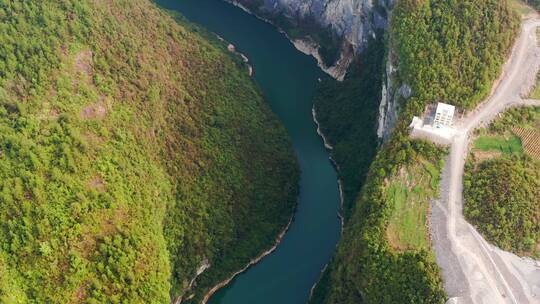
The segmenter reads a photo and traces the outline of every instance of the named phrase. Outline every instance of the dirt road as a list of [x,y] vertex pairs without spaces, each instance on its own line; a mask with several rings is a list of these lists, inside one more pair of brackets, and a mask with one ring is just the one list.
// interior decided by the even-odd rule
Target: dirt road
[[474,303],[485,304],[508,303],[517,304],[540,303],[540,263],[530,259],[525,259],[499,249],[487,243],[483,238],[464,218],[462,213],[463,201],[463,180],[464,166],[468,148],[470,131],[487,124],[500,113],[510,107],[522,104],[540,104],[539,101],[523,99],[535,84],[536,75],[540,65],[540,49],[537,44],[536,28],[540,26],[540,19],[532,19],[524,22],[520,36],[516,42],[511,56],[504,68],[501,80],[491,96],[476,109],[456,124],[458,131],[451,144],[451,151],[446,163],[441,184],[441,199],[432,204],[431,222],[431,233],[437,260],[442,270],[445,288],[450,298],[449,303]]

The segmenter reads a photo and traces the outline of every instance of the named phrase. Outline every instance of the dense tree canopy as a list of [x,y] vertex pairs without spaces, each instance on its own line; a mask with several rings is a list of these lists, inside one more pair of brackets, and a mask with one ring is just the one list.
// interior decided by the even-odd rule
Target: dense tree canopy
[[417,103],[420,112],[424,103],[441,101],[468,109],[472,108],[488,94],[492,86],[492,81],[498,77],[502,65],[506,58],[518,27],[517,17],[509,8],[506,0],[472,0],[458,1],[448,0],[426,1],[405,0],[399,2],[394,12],[391,31],[399,57],[399,72],[404,82],[412,86],[415,99],[409,102]]
[[[540,256],[540,161],[536,152],[539,141],[536,135],[540,127],[540,107],[520,107],[510,109],[491,123],[487,129],[481,129],[477,132],[480,136],[475,143],[466,165],[464,215],[489,241],[506,250],[522,255]],[[516,138],[519,150],[515,149],[508,151],[502,150],[496,145],[491,144],[486,146],[478,145],[480,141],[494,142],[500,138]]]
[[242,60],[231,55],[217,39],[181,20],[176,21],[146,0],[94,1],[0,1],[0,303],[169,303],[171,297],[185,294],[199,266],[207,259],[211,267],[198,278],[194,302],[211,286],[245,265],[252,257],[272,245],[276,236],[289,220],[296,203],[298,172],[293,152],[285,131],[265,104],[259,91],[248,76]]
[[342,182],[344,201],[343,212],[346,218],[350,217],[350,212],[359,191],[365,180],[369,166],[373,160],[377,151],[378,141],[376,131],[379,105],[381,97],[384,56],[384,45],[381,32],[379,38],[370,40],[369,46],[362,57],[356,62],[352,63],[351,68],[344,81],[340,82],[330,79],[322,81],[319,85],[314,106],[321,129],[328,141],[333,147],[331,154],[339,169],[338,171],[339,177]]
[[[482,162],[475,168],[468,168],[465,178],[465,199],[464,214],[482,233],[487,239],[503,249],[521,253],[539,253],[537,246],[540,242],[540,163],[518,157],[514,157],[510,159],[498,158]],[[470,162],[469,166],[474,166]]]

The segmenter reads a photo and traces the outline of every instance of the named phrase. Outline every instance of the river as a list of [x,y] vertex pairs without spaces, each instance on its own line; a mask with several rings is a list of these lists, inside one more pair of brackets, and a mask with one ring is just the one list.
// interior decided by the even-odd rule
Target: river
[[313,284],[317,281],[323,268],[331,258],[340,235],[340,222],[337,215],[339,210],[339,196],[336,173],[329,160],[329,155],[325,149],[321,138],[318,136],[311,112],[313,99],[318,79],[326,76],[317,66],[315,59],[297,51],[289,40],[274,27],[221,0],[157,0],[157,4],[165,8],[178,11],[191,21],[201,25],[235,45],[238,51],[246,55],[254,69],[254,79],[262,90],[268,103],[284,125],[292,139],[302,172],[301,176],[299,204],[292,225],[275,252],[265,258],[258,264],[239,276],[228,286],[222,289],[211,298],[210,304],[298,304],[306,302]]

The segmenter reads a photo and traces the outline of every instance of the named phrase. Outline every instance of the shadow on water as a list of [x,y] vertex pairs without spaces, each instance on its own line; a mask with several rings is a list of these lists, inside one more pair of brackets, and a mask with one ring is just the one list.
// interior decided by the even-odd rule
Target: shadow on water
[[322,269],[332,256],[340,234],[340,224],[337,214],[339,207],[339,195],[337,185],[337,175],[329,160],[321,139],[316,132],[316,128],[311,115],[312,104],[318,78],[324,77],[314,59],[297,51],[289,41],[272,26],[221,0],[157,0],[157,4],[165,8],[178,11],[193,22],[197,23],[216,33],[236,46],[239,51],[247,55],[255,71],[254,78],[263,91],[267,101],[285,126],[292,139],[302,172],[299,204],[293,224],[276,251],[264,259],[258,264],[239,276],[227,287],[219,291],[209,302],[215,304],[267,304],[297,304],[306,302],[311,288],[319,277]]

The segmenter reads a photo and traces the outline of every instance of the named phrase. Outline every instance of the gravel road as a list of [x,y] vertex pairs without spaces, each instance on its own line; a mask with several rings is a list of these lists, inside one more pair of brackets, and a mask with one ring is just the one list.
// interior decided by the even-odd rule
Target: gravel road
[[536,31],[540,24],[540,18],[524,21],[521,33],[514,47],[509,61],[505,64],[501,78],[490,97],[475,110],[456,123],[457,133],[451,144],[451,150],[444,169],[441,184],[441,198],[431,204],[431,235],[437,260],[442,270],[445,289],[451,298],[448,302],[457,304],[468,303],[488,304],[505,303],[519,304],[532,303],[540,303],[540,262],[531,259],[523,258],[501,250],[486,242],[483,238],[464,218],[462,213],[463,201],[463,177],[465,160],[468,152],[469,135],[474,129],[486,125],[500,113],[511,106],[540,104],[537,100],[523,99],[522,96],[527,96],[535,82],[540,63],[540,48],[538,47]]

